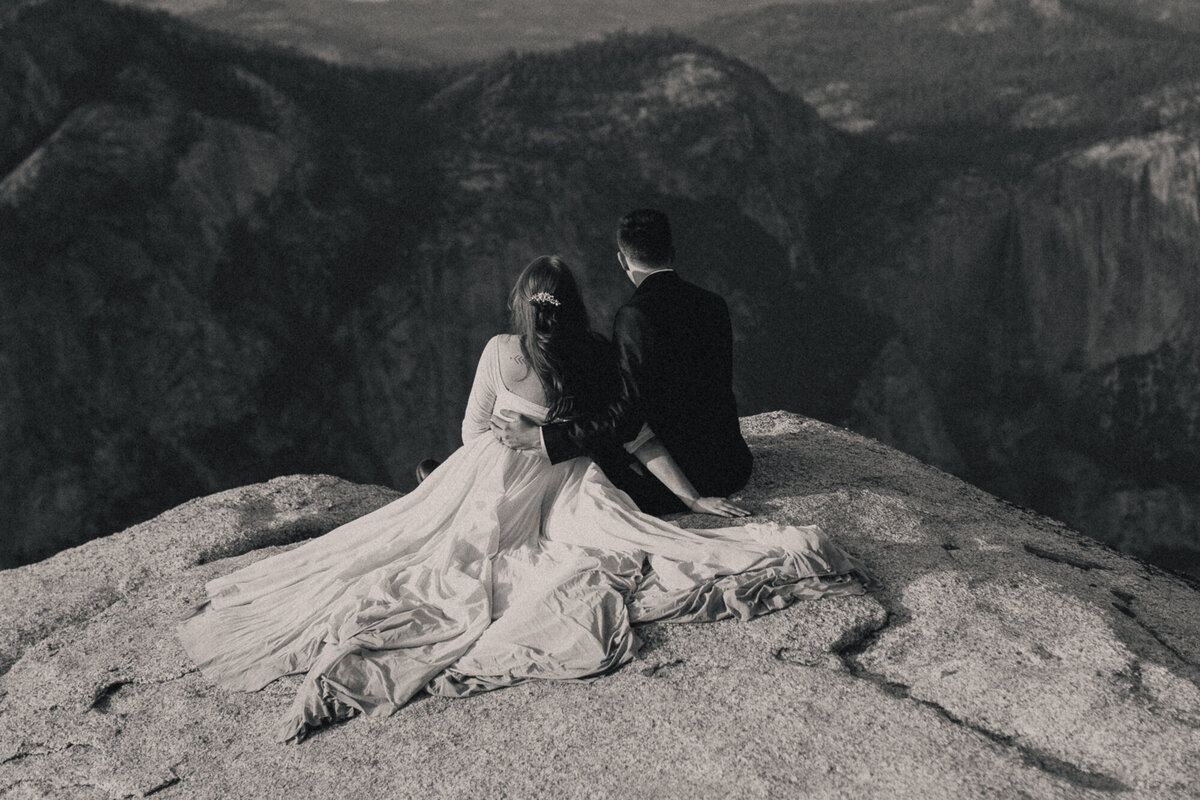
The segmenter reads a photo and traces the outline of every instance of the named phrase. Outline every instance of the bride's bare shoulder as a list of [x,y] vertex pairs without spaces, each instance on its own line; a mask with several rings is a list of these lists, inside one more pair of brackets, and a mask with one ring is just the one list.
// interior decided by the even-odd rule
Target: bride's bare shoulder
[[497,350],[497,359],[503,380],[511,387],[529,376],[529,368],[518,336],[514,334],[502,334],[494,337]]

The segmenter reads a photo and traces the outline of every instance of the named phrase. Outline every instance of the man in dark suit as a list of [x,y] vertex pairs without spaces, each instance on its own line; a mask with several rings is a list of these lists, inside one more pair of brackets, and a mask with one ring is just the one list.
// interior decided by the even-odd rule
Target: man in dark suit
[[603,412],[539,428],[527,419],[493,420],[496,437],[514,449],[544,449],[552,464],[582,455],[592,455],[614,484],[629,493],[641,509],[652,514],[686,510],[683,503],[634,459],[614,457],[613,442],[634,442],[645,423],[659,439],[701,496],[725,496],[742,488],[749,479],[753,458],[741,434],[732,384],[732,329],[727,305],[721,297],[681,279],[673,268],[675,253],[668,219],[662,211],[641,208],[622,217],[617,232],[619,262],[637,289],[614,318],[613,337],[621,375],[621,392]]

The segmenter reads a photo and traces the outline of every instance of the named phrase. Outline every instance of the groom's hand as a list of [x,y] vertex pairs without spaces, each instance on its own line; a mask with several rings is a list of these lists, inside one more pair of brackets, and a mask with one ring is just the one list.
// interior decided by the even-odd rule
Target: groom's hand
[[692,512],[727,517],[743,517],[753,515],[750,511],[734,504],[721,497],[699,497],[685,503]]
[[491,421],[490,427],[493,434],[500,442],[511,449],[520,451],[529,450],[542,450],[542,443],[539,425],[531,419],[519,414],[511,418],[494,415]]

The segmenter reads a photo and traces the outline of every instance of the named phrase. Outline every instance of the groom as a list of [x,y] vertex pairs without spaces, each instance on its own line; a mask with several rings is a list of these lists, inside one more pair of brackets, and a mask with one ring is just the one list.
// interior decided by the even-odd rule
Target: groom
[[622,217],[617,233],[619,263],[636,288],[630,300],[617,312],[612,333],[622,379],[621,392],[602,413],[539,427],[528,418],[493,419],[493,430],[501,442],[514,449],[544,449],[552,464],[583,455],[592,455],[613,483],[630,495],[643,511],[656,514],[687,510],[682,502],[636,460],[611,443],[633,441],[646,423],[702,496],[726,496],[744,487],[750,476],[753,458],[741,434],[732,384],[732,329],[727,305],[721,297],[681,279],[673,268],[675,254],[668,217],[659,210],[639,209]]

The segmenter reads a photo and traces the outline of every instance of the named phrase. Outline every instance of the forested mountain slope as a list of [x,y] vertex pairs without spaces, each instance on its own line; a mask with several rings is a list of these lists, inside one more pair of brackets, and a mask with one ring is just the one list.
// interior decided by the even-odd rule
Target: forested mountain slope
[[896,0],[866,4],[791,4],[714,19],[690,32],[753,65],[815,105],[823,119],[856,134],[850,141],[849,170],[829,204],[831,225],[819,220],[827,269],[843,276],[850,294],[893,319],[901,331],[867,379],[850,422],[855,428],[935,462],[1009,499],[1072,523],[1091,535],[1176,568],[1200,570],[1200,369],[1200,210],[1200,44],[1194,5],[1166,2],[1122,4],[1084,0],[949,0],[935,4]]

